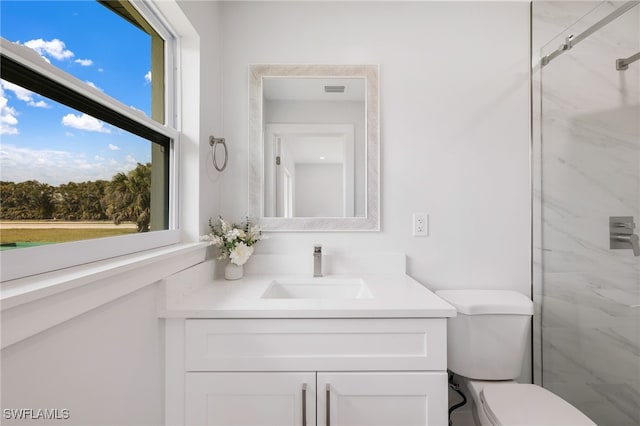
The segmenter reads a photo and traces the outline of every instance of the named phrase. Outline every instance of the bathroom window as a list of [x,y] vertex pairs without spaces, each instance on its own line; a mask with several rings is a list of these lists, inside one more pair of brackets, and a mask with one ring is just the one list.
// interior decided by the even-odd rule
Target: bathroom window
[[[174,215],[176,195],[171,190],[176,187],[175,164],[178,134],[174,127],[174,82],[171,64],[174,57],[175,41],[170,30],[163,26],[149,4],[124,0],[74,1],[23,1],[3,0],[0,27],[2,42],[0,85],[0,238],[3,260],[2,281],[85,263],[178,242]],[[34,263],[33,258],[48,260]]]

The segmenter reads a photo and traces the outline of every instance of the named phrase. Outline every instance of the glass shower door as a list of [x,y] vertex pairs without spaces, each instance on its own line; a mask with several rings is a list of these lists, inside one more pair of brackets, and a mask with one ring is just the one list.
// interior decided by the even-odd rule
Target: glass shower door
[[[574,405],[600,426],[640,425],[640,259],[632,251],[633,235],[640,233],[640,61],[630,64],[626,70],[616,70],[616,60],[640,53],[640,6],[635,6],[542,67],[540,74],[540,215],[540,297],[538,301],[540,356],[537,365],[542,385]],[[624,2],[607,2],[583,18],[542,50],[549,54],[570,35],[578,34],[602,16],[602,7],[614,9]]]

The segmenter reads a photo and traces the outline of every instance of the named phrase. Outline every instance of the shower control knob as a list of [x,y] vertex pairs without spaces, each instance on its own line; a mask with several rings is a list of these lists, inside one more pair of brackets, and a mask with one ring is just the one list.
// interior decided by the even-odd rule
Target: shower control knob
[[623,217],[609,217],[610,239],[610,249],[632,249],[634,256],[640,256],[640,239],[638,235],[632,232],[636,227],[633,216],[627,216]]

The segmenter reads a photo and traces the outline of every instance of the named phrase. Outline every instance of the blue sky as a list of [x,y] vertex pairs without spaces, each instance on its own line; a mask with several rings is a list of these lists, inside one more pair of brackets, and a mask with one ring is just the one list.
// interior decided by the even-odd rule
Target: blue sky
[[[35,50],[49,62],[129,106],[150,115],[151,102],[150,37],[94,0],[57,1],[0,0],[0,35],[8,41],[25,45]],[[5,81],[0,81],[0,180],[18,182],[33,179],[55,185],[72,181],[76,182],[100,179],[110,179],[114,174],[135,168],[136,164],[150,162],[151,143],[30,91],[25,90]]]

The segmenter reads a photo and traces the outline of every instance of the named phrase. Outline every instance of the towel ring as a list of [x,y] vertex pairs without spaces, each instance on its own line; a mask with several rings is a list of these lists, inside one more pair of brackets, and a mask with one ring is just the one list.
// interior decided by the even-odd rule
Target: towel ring
[[[225,139],[223,138],[215,138],[214,136],[210,136],[209,143],[212,148],[212,161],[214,166],[217,171],[221,172],[226,168],[228,160],[228,151]],[[224,160],[222,166],[218,166],[217,162],[216,157],[217,150],[216,149],[218,144],[222,145],[224,149]]]

